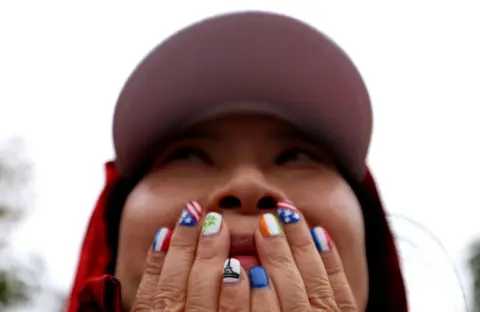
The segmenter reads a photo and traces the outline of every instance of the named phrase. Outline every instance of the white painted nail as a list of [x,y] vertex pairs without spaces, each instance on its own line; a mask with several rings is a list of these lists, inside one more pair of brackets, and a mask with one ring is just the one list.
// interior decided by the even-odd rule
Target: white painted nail
[[202,230],[202,235],[212,235],[218,233],[220,230],[222,222],[222,215],[219,214],[215,212],[211,212],[206,215],[203,225]]
[[240,263],[237,259],[233,258],[230,258],[225,261],[224,267],[223,280],[224,283],[234,283],[240,281],[240,274],[241,270],[240,267]]

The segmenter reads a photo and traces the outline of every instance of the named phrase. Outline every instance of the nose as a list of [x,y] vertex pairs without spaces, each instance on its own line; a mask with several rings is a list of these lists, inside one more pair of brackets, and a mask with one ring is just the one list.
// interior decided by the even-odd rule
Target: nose
[[281,192],[275,186],[268,182],[261,171],[253,168],[242,168],[231,175],[230,179],[215,191],[211,198],[211,205],[217,209],[222,210],[235,210],[243,214],[254,214],[265,213],[265,210],[271,210],[276,209],[278,202],[284,198]]

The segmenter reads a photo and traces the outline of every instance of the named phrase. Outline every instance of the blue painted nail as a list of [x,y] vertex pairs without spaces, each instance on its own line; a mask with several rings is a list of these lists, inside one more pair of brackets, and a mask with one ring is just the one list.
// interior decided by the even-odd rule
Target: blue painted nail
[[267,274],[265,270],[262,266],[257,266],[252,268],[249,272],[249,276],[250,282],[252,288],[263,288],[269,286],[269,280]]
[[278,203],[277,212],[278,215],[281,221],[285,224],[292,224],[297,222],[300,220],[300,216],[296,208],[291,202],[287,201],[282,201]]

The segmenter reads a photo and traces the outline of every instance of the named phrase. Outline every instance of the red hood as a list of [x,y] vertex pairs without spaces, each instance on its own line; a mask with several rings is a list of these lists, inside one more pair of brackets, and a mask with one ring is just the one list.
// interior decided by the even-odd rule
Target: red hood
[[[119,178],[119,174],[115,168],[113,162],[108,162],[106,166],[106,184],[98,200],[90,220],[83,244],[75,278],[68,303],[66,312],[86,311],[90,312],[99,311],[109,311],[118,312],[122,311],[120,295],[120,283],[109,273],[109,267],[113,256],[112,247],[107,244],[107,236],[106,208],[105,201],[111,188]],[[376,238],[381,237],[375,242],[376,246],[373,255],[370,251],[369,268],[370,274],[377,274],[381,277],[383,285],[381,290],[383,294],[373,302],[369,302],[367,311],[383,311],[404,312],[408,310],[407,306],[405,290],[396,248],[379,196],[375,183],[368,170],[361,185],[370,198],[368,207],[376,221]],[[373,265],[371,259],[376,259]]]

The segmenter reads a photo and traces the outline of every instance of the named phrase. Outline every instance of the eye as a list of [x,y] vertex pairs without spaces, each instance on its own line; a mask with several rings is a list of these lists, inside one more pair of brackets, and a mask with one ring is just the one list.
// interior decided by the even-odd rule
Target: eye
[[275,161],[277,165],[281,165],[285,164],[289,162],[318,162],[319,160],[317,156],[313,153],[305,149],[301,148],[292,148],[284,151],[279,155],[277,157]]
[[165,162],[169,162],[182,161],[198,163],[204,163],[211,164],[212,160],[211,159],[206,152],[198,148],[192,147],[181,147],[175,149],[171,151],[167,157],[166,156]]

